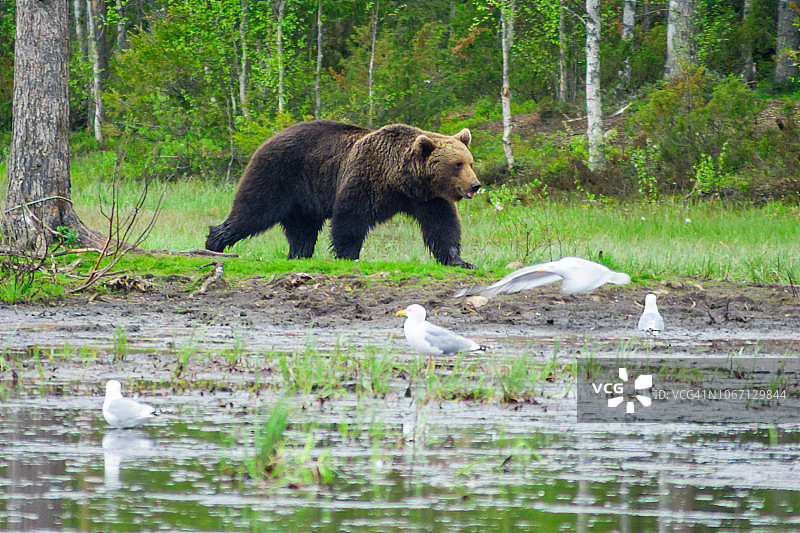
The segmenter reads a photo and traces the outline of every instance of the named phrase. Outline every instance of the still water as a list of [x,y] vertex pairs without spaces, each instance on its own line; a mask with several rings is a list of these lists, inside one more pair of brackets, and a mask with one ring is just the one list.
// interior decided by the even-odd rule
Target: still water
[[183,389],[168,383],[148,383],[148,402],[164,412],[147,424],[132,430],[109,429],[101,415],[103,381],[85,380],[57,386],[0,383],[0,529],[114,531],[146,530],[501,531],[700,531],[713,528],[770,531],[800,531],[800,425],[760,426],[625,424],[576,424],[574,395],[534,404],[423,401],[400,394],[379,398],[340,397],[325,401],[297,396],[289,399],[290,414],[284,454],[326,463],[333,472],[331,483],[303,482],[300,477],[259,481],[244,474],[241,466],[253,453],[253,425],[264,420],[277,400],[277,393],[255,393],[245,387],[210,391]]

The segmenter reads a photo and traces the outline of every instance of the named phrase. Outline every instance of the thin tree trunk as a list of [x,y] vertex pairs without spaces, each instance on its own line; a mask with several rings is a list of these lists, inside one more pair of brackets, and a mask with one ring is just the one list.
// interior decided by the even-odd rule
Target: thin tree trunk
[[631,67],[630,62],[631,48],[634,35],[634,31],[636,4],[636,0],[624,0],[622,24],[622,33],[621,37],[622,41],[626,46],[626,55],[619,73],[620,82],[617,89],[626,91],[630,90]]
[[449,36],[449,40],[453,40],[455,33],[455,25],[456,5],[456,1],[450,1],[450,15]]
[[800,34],[796,22],[798,15],[798,11],[793,5],[792,0],[778,0],[778,23],[776,41],[776,54],[774,80],[777,85],[785,85],[791,82],[793,77],[797,75],[798,69],[789,53],[791,51],[797,51]]
[[287,0],[278,0],[273,8],[276,12],[278,20],[276,39],[276,48],[278,67],[278,109],[279,113],[282,113],[284,109],[284,77],[283,50],[282,33],[284,20],[285,8]]
[[117,52],[124,50],[127,45],[127,0],[116,0],[116,6],[118,18],[117,21],[117,37],[116,35]]
[[371,129],[373,125],[374,103],[373,75],[374,73],[374,61],[377,31],[379,6],[380,0],[377,0],[373,17],[372,26],[371,49],[369,67],[369,85],[368,89],[369,93],[369,109],[368,124]]
[[743,66],[742,71],[742,78],[746,83],[750,83],[755,80],[756,74],[755,64],[753,60],[752,50],[751,29],[752,0],[744,0],[742,22],[744,35],[743,44],[741,45],[742,61]]
[[318,0],[317,25],[317,55],[316,66],[315,89],[315,119],[319,119],[321,112],[321,81],[322,61],[323,57],[322,48],[323,39],[322,32],[322,10],[323,4],[322,0]]
[[693,35],[693,25],[691,17],[694,10],[692,0],[669,0],[668,8],[667,44],[664,77],[669,78],[673,77],[681,71],[687,63],[692,60]]
[[248,5],[247,0],[241,0],[240,40],[241,52],[241,56],[239,78],[239,97],[242,114],[245,118],[250,118],[249,107],[247,99],[247,90],[249,66],[249,60],[247,43],[248,25]]
[[502,110],[503,132],[502,143],[504,152],[509,170],[512,169],[514,162],[513,152],[511,143],[512,123],[511,106],[511,93],[509,83],[509,67],[510,59],[509,55],[510,49],[513,45],[513,24],[515,4],[514,0],[506,0],[501,9],[501,30],[502,34],[501,41],[503,66],[502,67],[502,83],[501,98]]
[[86,48],[85,35],[83,23],[84,13],[84,4],[83,0],[73,0],[73,12],[75,24],[76,41],[83,58],[86,59],[87,55]]
[[90,232],[75,214],[70,197],[69,126],[68,82],[69,74],[69,57],[68,0],[45,2],[34,0],[17,0],[12,136],[8,164],[8,186],[3,219],[3,230],[17,249],[35,248],[40,251],[53,241],[53,232],[60,226],[68,226],[76,230],[85,243]]
[[599,0],[586,0],[586,89],[587,121],[587,132],[589,152],[588,166],[593,171],[604,169],[602,105],[600,87],[600,50],[601,20]]
[[564,4],[565,0],[559,0],[558,27],[559,81],[559,88],[558,97],[560,102],[566,102],[567,98],[567,72],[566,49],[565,23],[564,16],[565,7]]
[[93,111],[90,123],[96,140],[99,144],[103,139],[102,132],[103,110],[102,97],[105,69],[105,10],[104,0],[87,0],[88,47],[92,63],[92,105]]

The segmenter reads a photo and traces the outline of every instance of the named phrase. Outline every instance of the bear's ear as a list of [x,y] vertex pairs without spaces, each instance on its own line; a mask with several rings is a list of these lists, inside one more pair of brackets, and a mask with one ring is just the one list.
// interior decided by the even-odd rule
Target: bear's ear
[[428,137],[422,134],[419,134],[414,141],[412,148],[413,153],[422,158],[426,158],[435,148],[433,141]]
[[469,129],[465,128],[458,133],[453,136],[458,140],[462,142],[465,146],[469,147],[471,140],[471,133]]

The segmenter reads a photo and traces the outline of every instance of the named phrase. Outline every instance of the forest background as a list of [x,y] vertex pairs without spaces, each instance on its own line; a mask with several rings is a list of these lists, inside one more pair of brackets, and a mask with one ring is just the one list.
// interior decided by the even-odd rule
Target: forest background
[[[72,158],[103,152],[113,158],[124,152],[123,176],[236,181],[253,150],[275,132],[303,119],[326,118],[373,126],[401,122],[449,134],[470,126],[479,177],[487,185],[507,182],[543,194],[575,190],[592,198],[639,196],[652,200],[665,193],[796,199],[800,190],[800,144],[796,124],[798,91],[798,5],[787,0],[621,0],[579,3],[566,0],[402,1],[328,0],[76,0],[71,5],[70,118]],[[0,17],[0,156],[6,159],[11,131],[15,3],[1,0]],[[591,164],[587,122],[587,67],[597,68],[602,105],[602,164]],[[587,42],[590,3],[599,6],[599,59],[594,60]],[[503,96],[509,105],[503,149]]]

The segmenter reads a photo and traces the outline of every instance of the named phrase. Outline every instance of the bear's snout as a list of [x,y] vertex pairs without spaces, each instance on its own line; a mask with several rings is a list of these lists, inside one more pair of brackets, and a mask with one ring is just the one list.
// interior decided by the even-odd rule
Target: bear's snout
[[463,198],[472,199],[475,193],[481,188],[481,183],[476,182],[471,185],[466,190],[463,188],[459,188],[458,191]]

